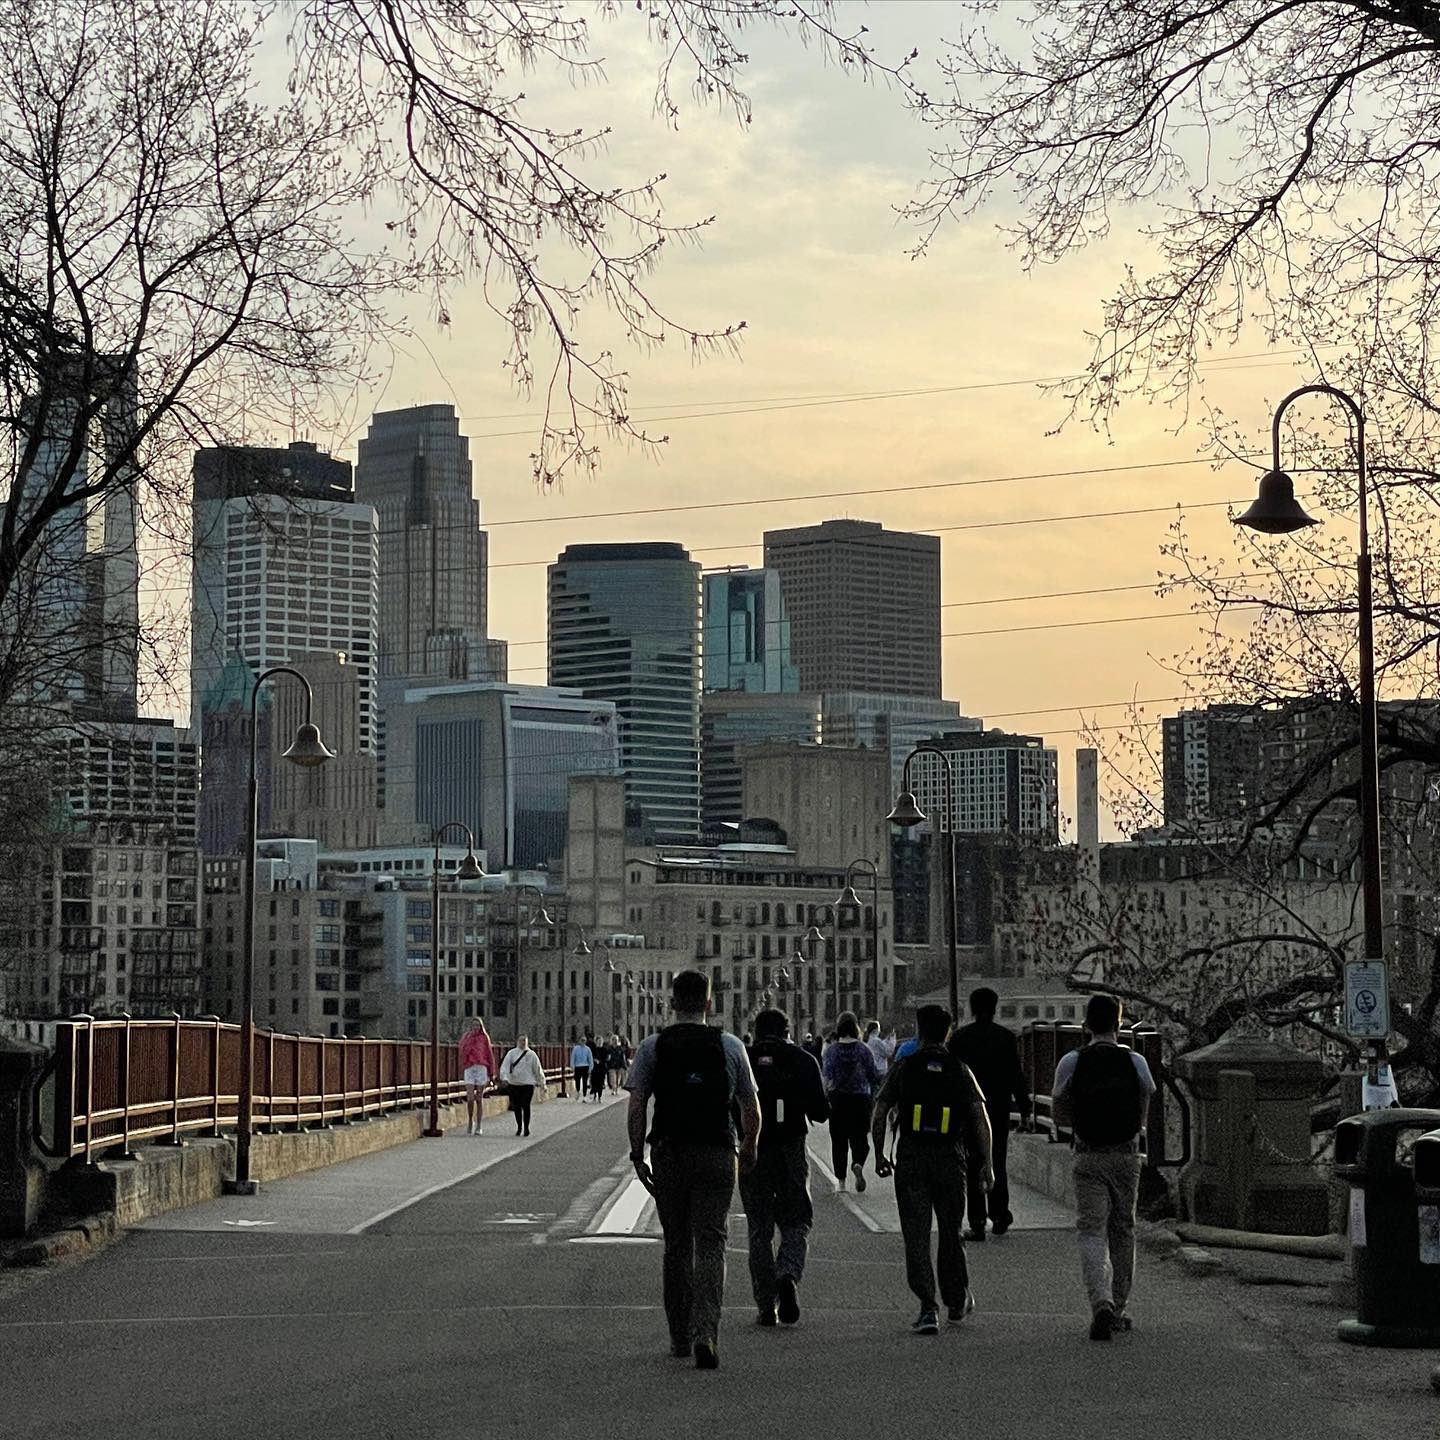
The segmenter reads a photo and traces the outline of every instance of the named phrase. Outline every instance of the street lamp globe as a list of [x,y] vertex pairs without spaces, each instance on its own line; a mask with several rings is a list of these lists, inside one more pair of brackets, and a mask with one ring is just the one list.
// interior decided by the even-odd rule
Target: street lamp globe
[[[582,937],[573,949],[572,954],[574,957],[581,958],[589,957],[592,953],[592,949]],[[607,959],[607,969],[611,965]]]
[[1241,515],[1234,517],[1234,523],[1267,535],[1285,535],[1321,523],[1306,512],[1295,497],[1293,479],[1281,470],[1272,470],[1261,476],[1256,501]]
[[295,739],[282,756],[285,760],[301,766],[312,767],[321,765],[336,756],[323,742],[317,726],[308,721],[297,728]]
[[484,878],[485,873],[477,858],[471,850],[467,850],[467,854],[458,865],[455,872],[455,878],[459,880],[475,880]]

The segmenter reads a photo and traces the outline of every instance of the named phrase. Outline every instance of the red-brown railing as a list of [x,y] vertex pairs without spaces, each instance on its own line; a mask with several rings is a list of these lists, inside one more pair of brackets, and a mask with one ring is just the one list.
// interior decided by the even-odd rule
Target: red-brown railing
[[[55,1048],[47,1078],[53,1104],[42,1106],[38,1096],[36,1133],[48,1154],[91,1161],[100,1150],[127,1153],[140,1141],[178,1142],[189,1133],[218,1134],[236,1124],[241,1052],[241,1027],[214,1019],[133,1020],[78,1017],[55,1025]],[[260,1131],[324,1126],[428,1104],[430,1090],[430,1047],[426,1041],[304,1036],[256,1029],[254,1040],[254,1126]],[[442,1104],[464,1099],[456,1045],[441,1045],[438,1056],[439,1093]],[[549,1081],[558,1079],[566,1054],[563,1046],[535,1046]],[[54,1115],[47,1135],[40,1124],[45,1109]]]

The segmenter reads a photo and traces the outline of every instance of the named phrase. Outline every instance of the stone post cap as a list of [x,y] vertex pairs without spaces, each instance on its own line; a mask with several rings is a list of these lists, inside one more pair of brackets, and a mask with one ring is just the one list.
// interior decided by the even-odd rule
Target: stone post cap
[[1211,1089],[1217,1086],[1220,1071],[1243,1070],[1254,1075],[1259,1086],[1273,1095],[1288,1092],[1308,1096],[1314,1094],[1325,1071],[1320,1057],[1289,1044],[1264,1037],[1232,1034],[1200,1049],[1179,1057],[1173,1068],[1185,1079],[1198,1088]]

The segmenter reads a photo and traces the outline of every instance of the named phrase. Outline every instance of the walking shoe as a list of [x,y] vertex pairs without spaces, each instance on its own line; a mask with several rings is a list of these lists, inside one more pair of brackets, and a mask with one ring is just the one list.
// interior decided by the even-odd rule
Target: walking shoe
[[694,1346],[694,1360],[696,1369],[714,1370],[719,1368],[719,1361],[717,1348],[713,1342],[697,1341]]
[[914,1335],[937,1335],[939,1330],[937,1314],[933,1307],[921,1310],[916,1320],[912,1323],[911,1330]]
[[774,1306],[763,1306],[758,1309],[757,1322],[759,1326],[767,1328],[777,1326],[777,1315]]
[[1089,1338],[1093,1341],[1109,1342],[1116,1327],[1116,1317],[1113,1308],[1108,1305],[1103,1305],[1095,1310],[1089,1332]]
[[781,1322],[787,1325],[794,1325],[800,1320],[800,1313],[796,1281],[790,1276],[781,1276],[777,1283],[778,1315]]
[[948,1308],[947,1317],[948,1323],[953,1326],[959,1326],[975,1310],[975,1301],[972,1293],[967,1289],[962,1304],[958,1306],[952,1306]]
[[997,1222],[992,1225],[992,1232],[994,1236],[999,1237],[1007,1233],[1010,1227],[1011,1222]]
[[966,1238],[971,1241],[977,1243],[983,1243],[986,1239],[986,1230],[982,1227],[970,1227],[966,1233]]
[[471,1122],[467,1122],[467,1135],[473,1135],[475,1129],[473,1121]]
[[852,1172],[855,1178],[855,1188],[857,1193],[863,1193],[867,1187],[862,1165],[858,1162],[852,1165]]
[[1131,1317],[1119,1311],[1113,1318],[1112,1327],[1115,1333],[1128,1333],[1132,1331],[1133,1325]]

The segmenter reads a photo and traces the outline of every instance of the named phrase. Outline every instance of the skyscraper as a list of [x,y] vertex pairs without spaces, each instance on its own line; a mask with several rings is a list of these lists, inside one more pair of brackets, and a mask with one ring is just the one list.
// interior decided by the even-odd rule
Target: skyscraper
[[356,499],[374,507],[379,519],[380,559],[379,671],[386,675],[463,679],[491,678],[487,650],[487,535],[480,528],[480,507],[473,494],[473,477],[467,438],[461,434],[454,406],[434,404],[376,413],[357,450]]
[[792,656],[803,691],[866,691],[896,695],[937,697],[941,696],[940,597],[940,542],[937,536],[886,530],[878,523],[845,519],[764,533],[764,567],[778,573],[790,626]]
[[627,810],[648,836],[673,842],[697,839],[700,821],[699,715],[700,705],[700,567],[678,543],[570,545],[548,570],[549,684],[575,688],[587,697],[613,701],[617,711]]
[[[950,755],[954,780],[951,828],[960,835],[1001,835],[1053,841],[1058,840],[1058,755],[1038,737],[996,731],[948,732],[930,742]],[[911,765],[912,787],[921,809],[934,818],[944,814],[944,784],[939,757],[920,752]]]
[[773,694],[798,692],[798,672],[791,658],[791,636],[778,573],[764,569],[737,569],[707,574],[703,582],[703,640],[704,688],[708,691],[740,691]]

